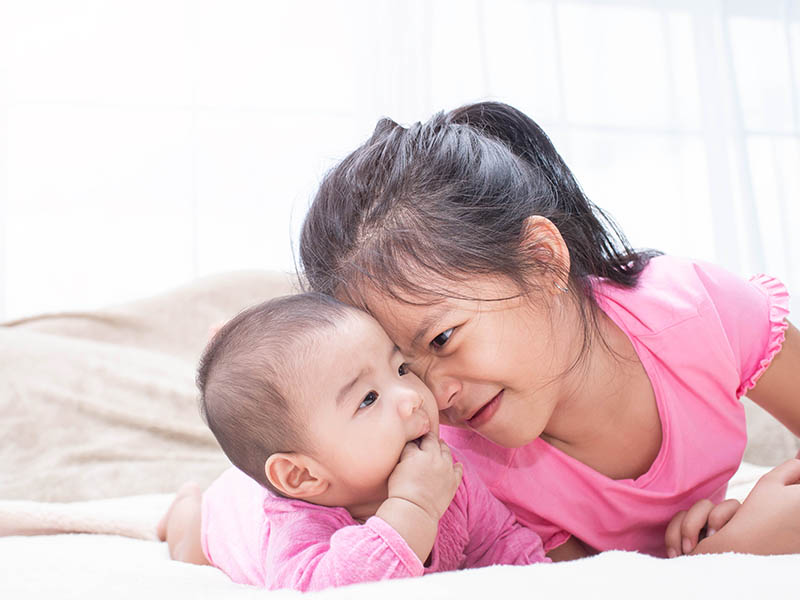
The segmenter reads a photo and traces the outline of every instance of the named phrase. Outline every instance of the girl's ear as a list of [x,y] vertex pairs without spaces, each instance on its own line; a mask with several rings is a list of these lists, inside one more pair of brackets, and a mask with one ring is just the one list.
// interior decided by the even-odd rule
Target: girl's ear
[[553,282],[553,293],[565,291],[568,287],[569,279],[570,261],[569,250],[558,228],[547,218],[535,214],[526,218],[522,228],[521,245],[524,252],[529,253],[534,260],[550,264],[553,269],[553,274],[556,279]]
[[306,455],[298,453],[277,453],[270,456],[265,463],[265,473],[268,480],[276,489],[286,496],[299,499],[310,500],[326,491],[329,486],[329,481],[324,475],[324,469],[312,458]]

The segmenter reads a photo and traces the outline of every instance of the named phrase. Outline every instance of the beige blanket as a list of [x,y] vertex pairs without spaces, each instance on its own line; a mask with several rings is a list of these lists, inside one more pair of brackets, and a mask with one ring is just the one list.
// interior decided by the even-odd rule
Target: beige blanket
[[242,272],[207,278],[156,297],[98,311],[44,315],[2,325],[0,333],[0,499],[68,501],[173,491],[188,478],[207,485],[228,463],[199,416],[194,381],[195,366],[207,339],[210,327],[255,302],[292,291],[291,277],[268,272]]

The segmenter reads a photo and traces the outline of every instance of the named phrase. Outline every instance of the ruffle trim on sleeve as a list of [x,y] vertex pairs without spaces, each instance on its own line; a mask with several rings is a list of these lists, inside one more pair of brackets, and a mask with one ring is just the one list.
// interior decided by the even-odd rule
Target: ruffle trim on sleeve
[[782,281],[767,275],[761,274],[751,277],[749,281],[765,291],[768,297],[770,329],[769,339],[765,351],[764,358],[760,361],[758,369],[740,385],[737,395],[742,396],[755,386],[757,381],[770,365],[774,357],[780,350],[784,341],[788,322],[786,318],[789,313],[789,294]]

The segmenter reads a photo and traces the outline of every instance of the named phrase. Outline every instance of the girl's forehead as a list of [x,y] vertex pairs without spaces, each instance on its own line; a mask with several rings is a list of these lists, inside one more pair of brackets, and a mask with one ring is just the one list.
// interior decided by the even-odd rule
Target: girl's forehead
[[375,318],[391,339],[404,353],[411,353],[427,343],[426,337],[446,315],[455,308],[452,299],[444,299],[434,304],[413,304],[394,298],[382,296],[369,303],[368,311]]

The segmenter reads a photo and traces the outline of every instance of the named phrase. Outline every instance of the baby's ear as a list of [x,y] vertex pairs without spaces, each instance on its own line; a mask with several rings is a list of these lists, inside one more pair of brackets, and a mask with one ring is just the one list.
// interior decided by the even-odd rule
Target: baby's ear
[[268,480],[278,491],[289,497],[306,500],[311,500],[326,491],[329,485],[329,481],[324,475],[324,469],[312,458],[306,455],[298,453],[277,453],[270,456],[265,463],[265,473]]

